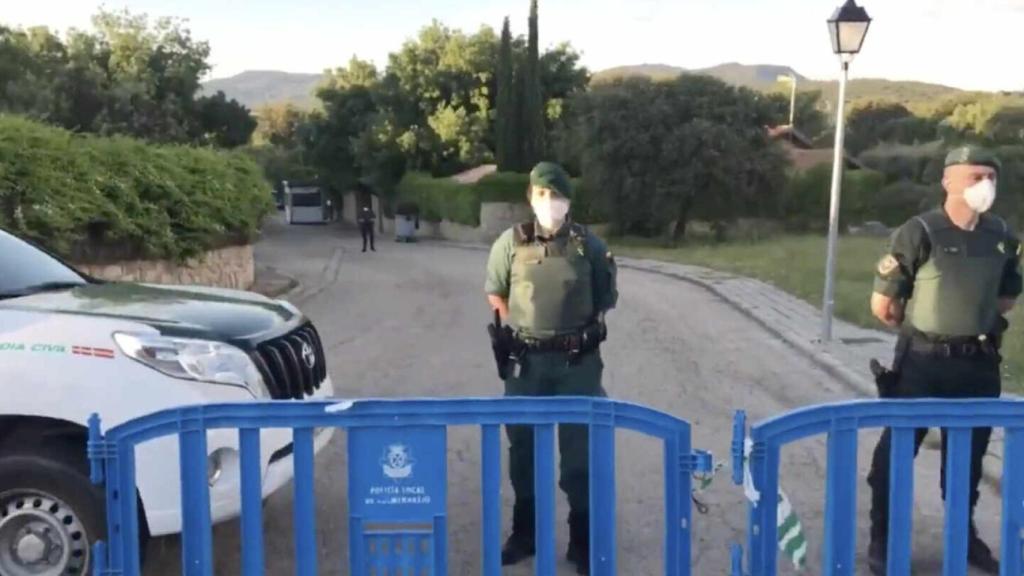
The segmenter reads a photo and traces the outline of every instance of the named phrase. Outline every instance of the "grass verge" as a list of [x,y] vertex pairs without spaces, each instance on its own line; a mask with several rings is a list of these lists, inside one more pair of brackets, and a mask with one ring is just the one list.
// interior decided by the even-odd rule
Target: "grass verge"
[[[718,245],[695,244],[678,247],[666,247],[657,241],[629,238],[615,238],[610,240],[617,253],[623,256],[653,259],[699,266],[759,279],[791,294],[819,308],[822,302],[827,244],[825,238],[817,236],[781,236],[753,243],[739,242]],[[887,239],[867,237],[842,237],[839,243],[835,293],[837,317],[863,327],[884,329],[870,314],[869,303],[875,266],[887,247]],[[1016,392],[1024,392],[1024,340],[1020,328],[1024,321],[1024,313],[1019,305],[1009,316],[1011,327],[1004,341],[1003,356],[1004,390]]]

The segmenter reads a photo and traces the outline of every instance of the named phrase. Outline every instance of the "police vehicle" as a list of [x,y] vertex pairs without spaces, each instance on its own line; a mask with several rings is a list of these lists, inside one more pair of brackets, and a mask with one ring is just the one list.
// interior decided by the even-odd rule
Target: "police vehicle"
[[[91,543],[105,537],[104,491],[90,482],[86,448],[88,416],[98,412],[106,429],[133,418],[175,406],[274,399],[292,401],[331,396],[333,390],[317,328],[291,304],[247,292],[209,288],[102,282],[80,273],[45,250],[0,230],[0,567],[3,576],[89,574]],[[135,454],[142,539],[181,532],[178,441],[171,437],[140,444]],[[236,518],[240,511],[238,432],[211,430],[208,435],[208,478],[213,522]],[[292,474],[291,431],[284,429],[261,432],[262,487],[264,499],[290,481]],[[329,440],[330,429],[317,432],[314,449],[319,452]]]

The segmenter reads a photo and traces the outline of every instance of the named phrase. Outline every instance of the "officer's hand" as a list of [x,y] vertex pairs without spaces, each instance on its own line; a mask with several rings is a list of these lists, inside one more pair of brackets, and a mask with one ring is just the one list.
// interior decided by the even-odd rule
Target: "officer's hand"
[[891,325],[897,326],[903,323],[904,317],[904,307],[902,302],[898,300],[893,300],[889,306],[888,317],[894,323]]
[[871,298],[871,310],[873,315],[880,321],[887,326],[892,327],[897,327],[903,320],[903,308],[902,303],[897,299],[874,291]]

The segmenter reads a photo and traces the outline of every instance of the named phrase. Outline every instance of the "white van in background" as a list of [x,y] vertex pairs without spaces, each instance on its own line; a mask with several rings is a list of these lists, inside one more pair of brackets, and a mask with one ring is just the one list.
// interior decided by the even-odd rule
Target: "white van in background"
[[328,221],[327,214],[327,203],[325,195],[319,186],[312,186],[304,185],[292,186],[285,180],[283,183],[285,199],[284,198],[286,219],[289,224],[322,224]]

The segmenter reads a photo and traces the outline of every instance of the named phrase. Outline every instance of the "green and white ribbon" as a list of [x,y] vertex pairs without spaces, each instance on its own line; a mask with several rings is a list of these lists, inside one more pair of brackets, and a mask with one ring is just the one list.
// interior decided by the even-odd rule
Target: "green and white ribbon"
[[786,495],[780,488],[777,512],[778,520],[778,539],[780,549],[791,561],[798,571],[802,570],[805,566],[807,551],[807,543],[802,526]]
[[[798,572],[805,567],[807,551],[807,543],[803,528],[787,496],[780,486],[778,494],[777,514],[778,542],[779,548],[790,560]],[[744,448],[744,491],[749,501],[755,504],[760,500],[760,494],[754,486],[749,464],[749,460],[753,445],[753,441],[747,437]]]

